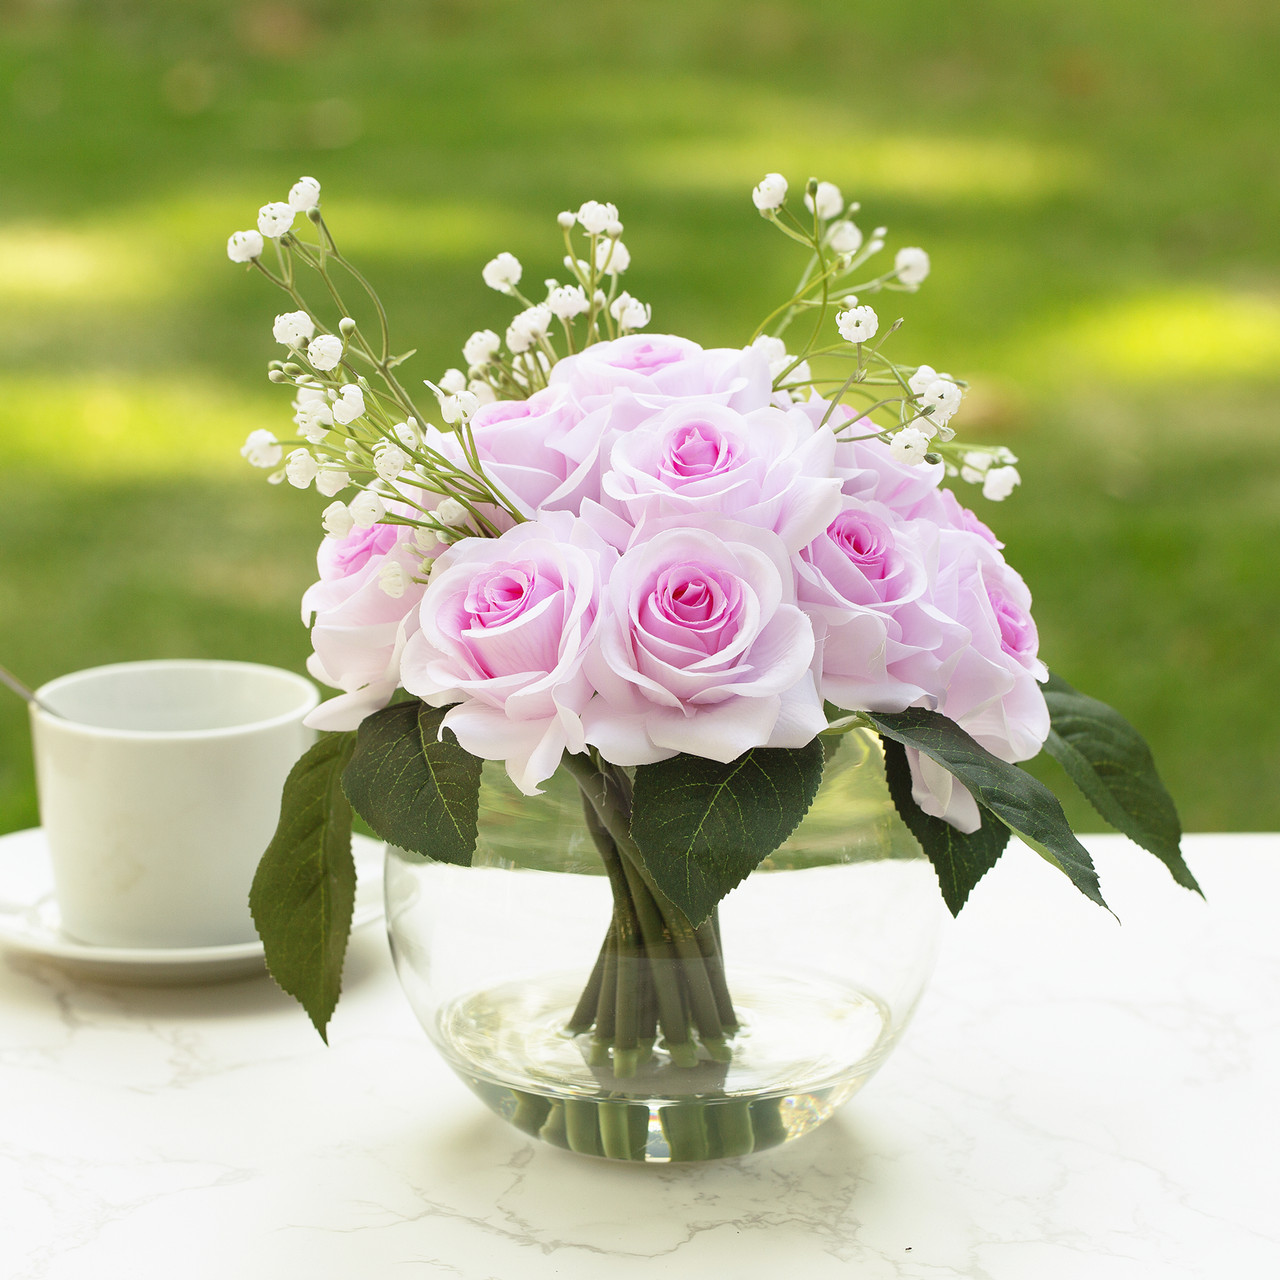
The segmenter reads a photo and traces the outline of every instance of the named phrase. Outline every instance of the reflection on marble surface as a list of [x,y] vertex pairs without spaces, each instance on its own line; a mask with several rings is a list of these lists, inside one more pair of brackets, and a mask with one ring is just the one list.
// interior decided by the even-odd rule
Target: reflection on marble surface
[[1116,838],[1091,839],[1120,928],[1026,850],[1013,850],[954,927],[916,1023],[890,1065],[831,1122],[800,1142],[754,1157],[695,1167],[616,1165],[575,1156],[526,1138],[488,1114],[436,1057],[399,994],[382,938],[368,933],[354,940],[344,996],[325,1049],[301,1013],[265,979],[192,989],[95,986],[31,956],[0,956],[0,1275],[18,1280],[340,1280],[438,1276],[501,1280],[651,1277],[656,1259],[670,1276],[1016,1280],[1248,1280],[1280,1274],[1280,1227],[1276,1220],[1280,1123],[1270,1099],[1280,1071],[1280,945],[1268,908],[1280,889],[1280,836],[1190,838],[1188,859],[1210,898],[1207,905],[1173,885],[1159,865]]

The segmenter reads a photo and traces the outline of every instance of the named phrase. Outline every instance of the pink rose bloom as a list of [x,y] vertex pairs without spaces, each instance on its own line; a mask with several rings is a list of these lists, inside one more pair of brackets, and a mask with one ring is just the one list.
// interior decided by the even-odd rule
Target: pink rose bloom
[[593,691],[582,669],[584,656],[596,632],[601,579],[615,556],[579,521],[565,513],[554,513],[510,529],[497,539],[467,538],[440,555],[419,609],[420,628],[406,644],[400,668],[404,687],[437,707],[457,703],[442,720],[464,749],[481,758],[503,761],[512,780],[526,794],[538,794],[538,785],[555,771],[564,752],[585,750],[581,714]]
[[804,415],[767,407],[745,415],[721,405],[695,400],[674,402],[615,440],[601,484],[604,492],[633,525],[670,516],[688,519],[707,514],[720,514],[776,532],[790,551],[796,551],[815,536],[839,510],[841,482],[831,474],[836,441],[828,428],[815,432]]
[[709,396],[743,412],[769,405],[772,394],[772,379],[766,357],[758,349],[704,349],[687,339],[670,335],[635,334],[593,345],[558,362],[550,373],[550,386],[566,388],[585,408],[594,408],[594,397],[610,397],[625,389],[646,400]]
[[[399,684],[399,660],[406,641],[417,625],[417,608],[424,586],[411,580],[422,575],[423,554],[408,543],[412,531],[401,525],[377,524],[368,529],[354,529],[345,539],[324,539],[316,556],[321,578],[302,595],[303,622],[310,622],[313,651],[306,665],[317,681],[344,691],[340,696],[325,701],[306,718],[306,725],[325,731],[353,730],[369,714],[386,705]],[[405,591],[397,598],[384,591],[382,578],[384,567],[398,565]]]
[[694,527],[670,525],[627,550],[608,576],[598,642],[588,657],[587,671],[598,694],[582,715],[586,738],[611,762],[625,766],[651,763],[683,752],[727,762],[755,746],[799,747],[808,743],[826,724],[810,668],[814,645],[810,622],[795,605],[793,576],[782,541],[772,532],[714,516],[700,518]]
[[[915,679],[930,692],[936,709],[957,723],[993,754],[1012,763],[1037,755],[1049,731],[1049,715],[1039,683],[1048,678],[1047,669],[1037,656],[1038,634],[1030,613],[1031,597],[1022,579],[979,534],[947,529],[940,533],[938,571],[927,606],[944,625],[949,624],[947,638],[931,655],[920,654],[893,665],[896,674]],[[981,818],[971,794],[948,773],[924,757],[908,751],[913,773],[913,794],[920,807],[964,831],[976,830]]]
[[846,499],[846,507],[795,559],[798,601],[813,623],[818,645],[819,687],[823,698],[846,710],[901,711],[928,693],[916,682],[894,674],[894,666],[913,655],[930,652],[941,644],[945,633],[939,620],[916,604],[929,587],[924,559],[931,537],[920,546],[921,526],[907,526],[883,505]]

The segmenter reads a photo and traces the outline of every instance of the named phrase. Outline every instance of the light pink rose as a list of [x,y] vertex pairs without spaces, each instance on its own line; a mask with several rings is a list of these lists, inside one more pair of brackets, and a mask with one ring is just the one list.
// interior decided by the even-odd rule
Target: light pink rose
[[[302,595],[303,622],[310,622],[313,651],[306,665],[313,678],[344,693],[324,702],[306,718],[306,725],[325,731],[354,730],[367,715],[387,704],[399,684],[399,659],[405,643],[417,626],[417,607],[424,587],[411,579],[422,576],[423,553],[409,544],[411,531],[400,525],[376,524],[368,529],[355,529],[344,539],[324,539],[316,556],[321,578]],[[399,598],[389,595],[382,587],[382,571],[389,563],[400,566],[406,588]]]
[[611,762],[622,765],[648,764],[684,752],[726,762],[755,746],[798,747],[809,743],[826,724],[810,668],[814,643],[810,622],[795,605],[793,575],[782,543],[776,533],[708,515],[691,524],[658,529],[625,552],[608,578],[598,641],[588,657],[587,672],[598,694],[582,715],[587,738]]
[[437,707],[457,703],[442,720],[464,749],[481,758],[504,761],[512,779],[525,794],[537,794],[539,784],[555,771],[565,751],[579,752],[586,748],[580,716],[592,693],[582,669],[584,656],[596,632],[601,580],[615,557],[582,523],[566,513],[552,513],[516,526],[496,539],[468,538],[441,554],[419,608],[420,628],[407,643],[400,666],[404,687]]
[[909,528],[882,504],[846,500],[846,505],[827,528],[795,557],[798,602],[813,622],[818,645],[818,680],[823,698],[846,710],[901,711],[928,694],[918,683],[893,674],[894,665],[915,654],[934,651],[943,641],[944,629],[936,617],[916,604],[929,587],[924,555],[931,540],[919,523]]
[[633,525],[660,518],[720,514],[776,532],[790,551],[796,551],[815,536],[837,512],[840,502],[840,481],[831,474],[836,440],[828,428],[816,432],[805,416],[770,407],[743,414],[722,405],[695,400],[674,402],[615,439],[601,484],[607,498]]
[[[894,673],[915,679],[931,693],[934,708],[956,722],[990,752],[1011,763],[1032,758],[1041,748],[1049,730],[1049,715],[1039,683],[1047,679],[1047,669],[1037,656],[1038,636],[1030,612],[1031,597],[1022,579],[980,534],[945,528],[940,532],[938,569],[927,606],[947,629],[949,637],[930,655],[916,655],[894,665]],[[969,792],[930,762],[909,751],[916,802],[925,810],[968,832],[976,829],[981,816]]]

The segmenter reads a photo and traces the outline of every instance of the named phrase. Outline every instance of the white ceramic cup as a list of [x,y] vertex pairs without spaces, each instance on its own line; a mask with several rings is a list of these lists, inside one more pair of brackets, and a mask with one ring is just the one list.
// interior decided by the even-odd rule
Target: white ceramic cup
[[315,737],[301,722],[320,700],[316,687],[300,675],[268,666],[227,661],[165,660],[117,664],[80,671],[52,680],[36,693],[55,716],[32,704],[31,717],[41,819],[51,856],[63,932],[84,943],[125,948],[187,948],[248,942],[257,937],[246,900],[257,862],[270,841],[279,816],[281,789],[291,767]]

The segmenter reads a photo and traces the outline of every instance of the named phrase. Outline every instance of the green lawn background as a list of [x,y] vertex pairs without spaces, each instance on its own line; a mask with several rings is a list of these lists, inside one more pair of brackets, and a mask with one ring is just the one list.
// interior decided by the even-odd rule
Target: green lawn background
[[[334,231],[383,288],[413,378],[437,377],[475,327],[503,328],[510,310],[479,282],[479,267],[501,248],[516,252],[535,281],[558,268],[556,211],[594,197],[619,203],[634,261],[626,287],[654,305],[654,327],[714,344],[740,343],[790,286],[798,262],[752,210],[748,191],[766,170],[831,179],[863,203],[862,225],[888,224],[891,245],[925,245],[936,270],[920,294],[876,304],[908,318],[895,351],[970,378],[976,385],[956,426],[1018,452],[1025,485],[999,508],[969,494],[1033,589],[1045,659],[1071,681],[1120,707],[1148,736],[1191,829],[1280,828],[1280,644],[1280,417],[1280,155],[1280,8],[1264,1],[990,0],[898,4],[689,0],[620,6],[567,2],[150,4],[30,2],[0,6],[0,656],[34,683],[79,666],[153,656],[219,656],[301,667],[309,648],[296,603],[312,572],[319,501],[248,472],[236,452],[248,429],[288,425],[287,397],[265,383],[270,321],[284,300],[225,260],[224,239],[304,172],[320,178]],[[9,697],[0,706],[0,832],[37,822],[24,709]]]

